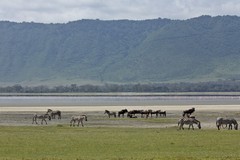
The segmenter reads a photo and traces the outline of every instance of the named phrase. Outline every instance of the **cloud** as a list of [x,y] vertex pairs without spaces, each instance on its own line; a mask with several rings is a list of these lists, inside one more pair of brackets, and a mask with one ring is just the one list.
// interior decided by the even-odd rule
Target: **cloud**
[[236,0],[189,0],[0,0],[0,20],[6,20],[20,22],[25,21],[29,22],[32,21],[36,22],[53,23],[65,23],[71,21],[82,19],[102,19],[106,20],[121,19],[131,19],[135,20],[150,19],[159,18],[182,19],[186,19],[203,15],[210,15],[214,16],[221,15],[240,15],[239,11],[240,9],[240,1]]

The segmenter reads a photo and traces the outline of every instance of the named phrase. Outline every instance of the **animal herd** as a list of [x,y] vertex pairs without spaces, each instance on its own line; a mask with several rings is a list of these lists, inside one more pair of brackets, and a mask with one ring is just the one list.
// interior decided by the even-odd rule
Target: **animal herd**
[[[184,110],[182,116],[179,120],[178,122],[179,130],[183,129],[184,124],[189,126],[188,129],[192,128],[193,130],[194,128],[193,124],[197,125],[200,130],[201,128],[201,123],[200,121],[196,119],[196,117],[191,114],[194,112],[195,112],[195,108],[190,108],[192,109]],[[229,130],[232,130],[233,125],[234,127],[235,128],[233,129],[238,130],[238,125],[237,121],[233,118],[227,119],[229,118],[225,118],[219,117],[216,120],[216,125],[218,130],[220,130],[222,128],[227,128],[227,126]]]
[[[138,118],[139,115],[142,118],[149,118],[149,116],[153,117],[154,114],[156,118],[160,116],[166,117],[166,111],[156,110],[150,110],[152,109],[146,110],[132,110],[128,111],[127,109],[123,109],[117,112],[107,110],[106,109],[104,113],[105,115],[106,113],[109,118],[112,116],[116,118],[117,117],[122,117],[126,114],[128,118]],[[194,131],[194,125],[197,125],[198,128],[201,129],[201,123],[200,121],[196,119],[197,118],[191,114],[195,112],[195,108],[191,108],[187,110],[183,110],[181,118],[178,121],[178,129],[180,130],[184,130],[184,125],[188,125],[188,129],[193,129]],[[32,120],[32,124],[38,124],[38,120],[40,120],[42,125],[44,121],[46,125],[47,124],[47,120],[58,119],[60,120],[62,118],[61,115],[61,111],[48,109],[46,113],[45,114],[37,115],[39,114],[34,114]],[[234,129],[238,131],[238,122],[233,118],[229,118],[231,119],[219,117],[216,120],[216,126],[219,131],[222,128],[227,128],[230,130]],[[79,114],[81,115],[76,115],[71,117],[70,120],[70,126],[76,126],[74,125],[80,126],[84,127],[83,121],[87,121],[87,115],[83,114],[84,115]]]
[[[57,110],[53,111],[55,110],[48,109],[46,113],[44,114],[39,115],[35,114],[33,116],[32,121],[32,125],[35,121],[35,124],[38,124],[37,120],[40,119],[41,121],[41,123],[42,125],[44,121],[46,125],[47,123],[46,119],[48,119],[50,121],[52,119],[56,119],[56,115],[58,119],[61,119],[61,111]],[[87,115],[78,115],[76,116],[72,116],[70,122],[70,126],[75,126],[75,124],[76,122],[78,127],[79,126],[81,122],[81,126],[84,127],[83,120],[87,121]]]
[[124,117],[125,114],[127,114],[127,117],[130,118],[137,118],[137,115],[140,115],[141,118],[145,118],[144,117],[148,118],[150,116],[154,115],[155,113],[156,117],[161,116],[167,117],[166,116],[166,111],[156,110],[155,111],[151,109],[147,110],[132,110],[128,111],[127,109],[122,109],[121,111],[117,112],[110,112],[109,110],[105,110],[104,114],[107,114],[109,118],[112,116],[114,116],[116,118],[118,114],[118,117]]

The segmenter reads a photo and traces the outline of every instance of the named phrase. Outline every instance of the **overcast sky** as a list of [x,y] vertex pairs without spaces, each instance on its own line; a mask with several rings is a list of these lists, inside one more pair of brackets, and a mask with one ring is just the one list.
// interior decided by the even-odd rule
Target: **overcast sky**
[[139,20],[160,18],[179,19],[187,19],[200,16],[201,15],[209,15],[213,16],[222,15],[236,15],[240,16],[240,0],[0,0],[0,20],[4,20],[18,22],[32,22],[55,23],[66,23],[70,21],[85,19],[117,20],[122,19]]

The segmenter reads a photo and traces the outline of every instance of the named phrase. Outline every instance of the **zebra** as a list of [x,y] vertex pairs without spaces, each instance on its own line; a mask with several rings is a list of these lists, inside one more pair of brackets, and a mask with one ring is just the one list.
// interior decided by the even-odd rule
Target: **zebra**
[[230,130],[231,129],[232,131],[232,125],[234,125],[234,129],[237,130],[238,130],[238,124],[236,120],[232,118],[233,119],[227,119],[220,117],[218,117],[216,121],[216,125],[219,131],[221,126],[224,128],[223,126],[224,124],[226,126],[225,129],[227,126],[228,125],[229,125],[228,129]]
[[111,112],[107,110],[105,110],[104,114],[108,114],[109,119],[112,114],[116,119],[116,112]]
[[61,111],[58,110],[54,111],[50,109],[48,109],[47,112],[47,114],[50,114],[52,119],[55,119],[55,116],[58,115],[58,119],[61,119]]
[[32,123],[33,125],[34,121],[37,125],[38,124],[37,121],[37,119],[41,119],[41,123],[42,125],[44,120],[47,125],[47,123],[46,119],[49,118],[47,119],[51,120],[51,116],[48,115],[50,114],[44,114],[40,115],[34,114],[33,118],[31,119],[33,120]]
[[81,122],[82,127],[84,127],[83,122],[83,120],[87,121],[87,116],[85,115],[79,115],[77,116],[73,116],[71,117],[70,126],[75,126],[76,121],[78,123],[77,125],[78,127]]
[[181,118],[181,120],[180,118],[178,122],[179,130],[183,129],[184,130],[183,126],[184,124],[189,125],[189,129],[188,127],[189,130],[191,126],[194,131],[194,129],[193,124],[197,124],[199,129],[201,129],[201,125],[200,121],[196,120],[198,119],[192,118]]

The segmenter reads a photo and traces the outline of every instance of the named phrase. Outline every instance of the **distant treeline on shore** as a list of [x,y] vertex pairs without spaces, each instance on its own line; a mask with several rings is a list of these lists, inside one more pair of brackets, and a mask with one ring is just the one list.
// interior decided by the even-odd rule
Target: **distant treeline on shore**
[[46,85],[34,86],[23,86],[18,84],[11,86],[0,87],[0,93],[74,93],[83,92],[87,93],[98,92],[240,92],[240,81],[229,80],[229,81],[206,82],[190,83],[161,83],[153,84],[155,83],[145,84],[115,84],[93,85],[80,85],[74,84],[66,85],[62,85],[51,87]]

